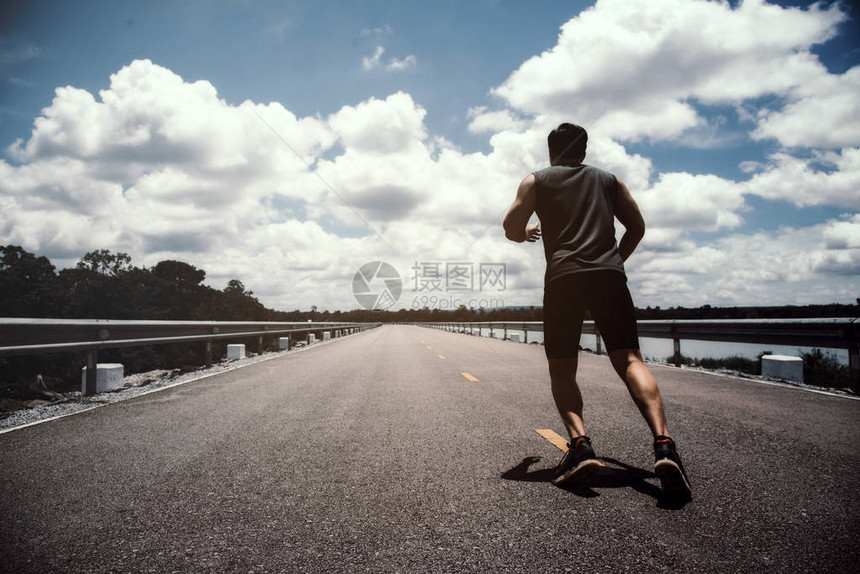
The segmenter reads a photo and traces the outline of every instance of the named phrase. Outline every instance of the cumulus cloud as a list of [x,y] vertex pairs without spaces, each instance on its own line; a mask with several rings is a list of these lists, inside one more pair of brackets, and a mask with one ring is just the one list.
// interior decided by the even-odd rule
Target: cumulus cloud
[[654,185],[640,194],[637,200],[644,215],[649,223],[661,228],[680,228],[692,231],[716,231],[720,229],[737,227],[743,222],[738,212],[744,208],[742,188],[734,182],[712,175],[692,175],[685,173],[662,173]]
[[789,103],[779,110],[765,108],[759,112],[757,128],[751,134],[754,139],[773,138],[788,147],[841,148],[860,145],[860,65],[840,75],[823,74],[800,85],[790,91],[788,97]]
[[634,296],[640,296],[640,305],[664,305],[666,301],[674,301],[673,305],[701,305],[706,303],[728,305],[753,305],[771,302],[778,304],[807,304],[825,301],[852,301],[856,296],[856,285],[849,279],[860,274],[860,249],[853,242],[860,238],[860,219],[854,216],[803,228],[785,228],[772,232],[741,233],[721,238],[707,245],[698,245],[689,241],[683,248],[656,253],[647,249],[630,259],[634,270],[629,276]]
[[524,62],[494,93],[516,109],[529,114],[543,114],[558,118],[578,117],[582,122],[599,120],[599,132],[612,138],[635,140],[644,136],[654,141],[674,138],[704,122],[690,103],[690,99],[706,104],[731,104],[768,94],[785,92],[827,73],[809,48],[833,37],[846,17],[837,3],[825,8],[815,5],[807,9],[777,7],[758,0],[744,2],[735,7],[725,2],[658,0],[647,2],[628,2],[624,0],[599,0],[595,5],[563,25],[556,46]]
[[237,276],[267,298],[265,303],[283,308],[314,301],[341,308],[354,308],[349,282],[356,268],[370,258],[389,260],[406,273],[415,260],[445,257],[461,259],[483,254],[491,261],[500,233],[494,229],[469,253],[473,240],[492,220],[491,214],[509,205],[521,170],[495,164],[504,158],[477,154],[465,155],[444,139],[430,136],[424,123],[426,111],[405,92],[346,106],[326,117],[298,117],[278,103],[230,105],[205,81],[187,81],[167,69],[142,59],[119,70],[97,96],[72,86],[58,88],[53,101],[34,122],[32,135],[7,149],[13,162],[0,160],[0,203],[4,212],[0,241],[71,259],[101,247],[131,253],[138,264],[151,264],[164,258],[185,259],[206,269],[215,284]]
[[756,174],[741,186],[745,192],[769,199],[784,199],[799,206],[816,205],[834,205],[856,209],[860,208],[860,148],[848,148],[837,152],[815,153],[810,157],[804,158],[781,152],[773,154],[770,158],[771,162],[765,170]]

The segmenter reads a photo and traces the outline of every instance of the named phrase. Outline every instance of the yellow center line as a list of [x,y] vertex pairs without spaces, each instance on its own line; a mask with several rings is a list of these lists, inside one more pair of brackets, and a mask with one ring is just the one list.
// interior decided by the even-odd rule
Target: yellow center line
[[536,432],[546,439],[552,444],[564,452],[568,452],[568,441],[556,432],[550,429],[535,429]]
[[439,354],[440,355],[437,355],[439,359],[445,360],[447,358],[443,355]]
[[461,375],[469,381],[472,382],[477,382],[480,380],[467,372],[461,372]]

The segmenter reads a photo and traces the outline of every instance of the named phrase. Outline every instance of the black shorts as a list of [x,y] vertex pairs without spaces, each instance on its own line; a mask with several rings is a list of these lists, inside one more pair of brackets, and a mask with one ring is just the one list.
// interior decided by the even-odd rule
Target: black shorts
[[608,352],[625,348],[639,349],[638,333],[633,302],[626,283],[626,276],[618,271],[600,270],[563,275],[552,280],[545,286],[543,311],[544,319],[544,341],[546,357],[550,359],[573,358],[577,356],[585,311],[589,310],[605,343]]

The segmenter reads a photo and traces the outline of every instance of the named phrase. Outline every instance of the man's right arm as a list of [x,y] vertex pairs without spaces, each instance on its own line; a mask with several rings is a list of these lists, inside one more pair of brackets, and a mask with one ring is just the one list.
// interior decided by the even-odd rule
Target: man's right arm
[[626,261],[634,251],[644,236],[645,230],[645,223],[638,206],[626,186],[621,180],[618,180],[618,193],[616,199],[615,212],[615,216],[626,229],[619,243],[618,249],[621,256],[622,260]]

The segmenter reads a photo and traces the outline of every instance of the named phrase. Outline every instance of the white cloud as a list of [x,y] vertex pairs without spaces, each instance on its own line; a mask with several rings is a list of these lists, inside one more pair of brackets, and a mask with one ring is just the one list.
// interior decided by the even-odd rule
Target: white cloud
[[828,224],[823,233],[826,243],[828,249],[844,250],[847,249],[860,249],[860,214],[855,214],[846,218],[842,221],[833,221]]
[[685,173],[663,173],[653,186],[635,197],[638,202],[648,225],[653,225],[659,228],[672,228],[693,231],[713,231],[738,227],[743,222],[738,212],[744,209],[744,202],[742,188],[734,182],[712,175],[692,175]]
[[696,306],[704,304],[729,305],[805,304],[854,300],[857,296],[855,279],[860,272],[860,249],[847,242],[860,239],[860,221],[855,217],[802,228],[786,228],[773,232],[742,233],[718,239],[709,245],[698,245],[688,242],[683,248],[672,251],[653,252],[647,247],[640,253],[635,253],[630,261],[632,291],[639,305],[679,305]]
[[413,55],[409,55],[402,59],[392,58],[391,62],[386,65],[386,71],[400,71],[415,67],[417,62],[417,58]]
[[389,35],[394,33],[393,28],[387,24],[383,26],[378,28],[363,28],[360,33],[364,37],[370,36],[374,36]]
[[[356,268],[373,257],[393,261],[405,275],[415,260],[437,258],[440,253],[460,259],[494,251],[502,240],[491,217],[510,203],[521,173],[482,154],[464,155],[444,139],[429,136],[423,120],[427,112],[405,92],[344,107],[326,118],[296,116],[279,104],[226,103],[208,82],[187,82],[171,71],[147,61],[136,61],[117,72],[98,97],[71,86],[58,89],[53,102],[34,123],[33,135],[8,150],[19,166],[0,160],[0,199],[5,217],[0,229],[0,242],[20,244],[49,255],[75,258],[90,250],[103,248],[131,253],[137,264],[152,264],[166,258],[185,259],[208,271],[211,283],[238,276],[274,307],[289,308],[317,301],[333,308],[353,308],[350,279]],[[490,223],[493,229],[469,252],[473,239]],[[348,206],[307,167],[305,161],[336,189]],[[503,245],[503,251],[513,253],[517,245]],[[353,209],[371,226],[369,230]]]
[[815,153],[809,158],[799,158],[783,152],[776,153],[771,158],[771,163],[768,168],[754,176],[742,186],[745,193],[753,194],[769,199],[784,199],[799,206],[814,205],[835,205],[856,209],[860,208],[860,148],[847,148],[839,152]]
[[377,46],[372,56],[363,58],[362,63],[362,69],[368,71],[383,68],[389,72],[394,72],[403,71],[415,67],[417,63],[417,58],[413,55],[409,55],[402,59],[392,58],[387,63],[383,63],[382,59],[385,49],[381,46]]
[[385,50],[382,46],[377,46],[374,54],[370,57],[364,57],[362,63],[362,68],[365,70],[370,70],[378,68],[381,64],[381,58]]
[[508,109],[493,111],[489,111],[485,105],[468,109],[468,116],[471,120],[468,127],[469,131],[473,133],[493,133],[501,131],[521,131],[527,127],[531,122],[527,120],[515,117],[514,113]]
[[340,140],[345,148],[362,152],[395,153],[421,143],[427,136],[423,121],[426,111],[415,103],[409,95],[399,91],[384,100],[372,98],[355,106],[345,106],[328,118],[327,123]]
[[841,148],[860,145],[860,66],[855,66],[841,75],[823,74],[796,87],[788,95],[789,103],[780,110],[763,109],[759,114],[758,126],[751,134],[754,139],[776,138],[783,145],[791,147]]
[[655,141],[677,137],[686,130],[702,125],[703,120],[690,104],[690,99],[705,104],[730,104],[772,93],[783,93],[827,72],[808,48],[833,37],[846,17],[838,4],[822,9],[818,4],[807,9],[785,8],[751,0],[732,8],[728,3],[678,0],[655,0],[648,2],[629,2],[625,0],[602,0],[562,26],[557,44],[551,49],[524,62],[494,93],[523,113],[547,115],[554,118],[574,118],[583,123],[600,121],[594,128],[607,137],[634,140],[645,136]]

